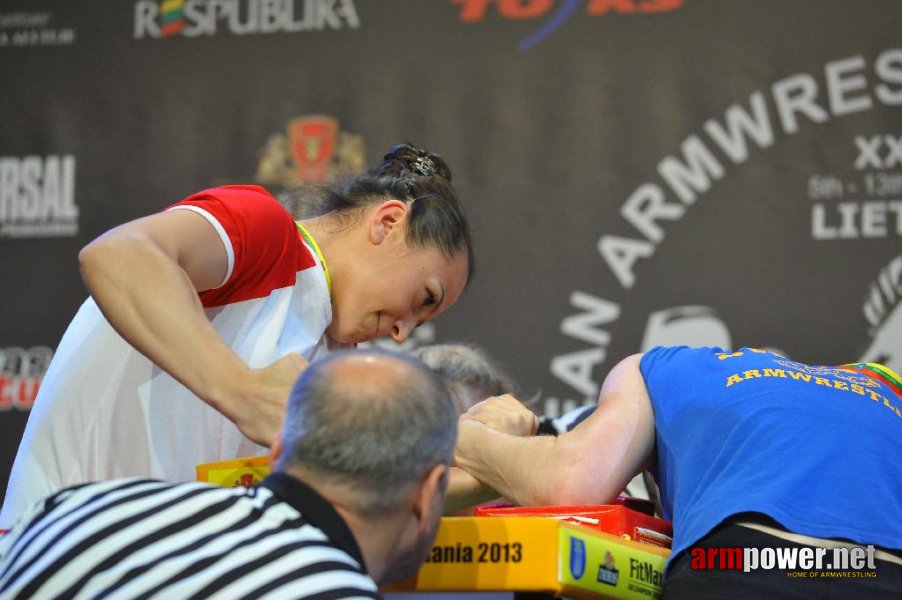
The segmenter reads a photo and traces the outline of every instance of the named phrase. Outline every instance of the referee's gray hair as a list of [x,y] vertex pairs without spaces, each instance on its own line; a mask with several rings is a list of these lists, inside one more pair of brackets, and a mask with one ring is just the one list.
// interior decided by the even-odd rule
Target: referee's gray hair
[[[396,508],[424,475],[437,464],[450,464],[456,439],[457,413],[448,390],[440,378],[420,361],[407,355],[379,350],[341,351],[310,364],[295,384],[286,410],[282,442],[283,452],[275,468],[281,471],[299,468],[314,475],[320,480],[348,485],[354,489],[353,508],[368,516],[383,514]],[[381,377],[352,381],[335,376],[342,360],[361,355],[388,358],[400,365],[403,376]]]
[[422,361],[442,378],[448,386],[460,413],[466,412],[473,404],[489,397],[507,394],[519,396],[519,390],[513,379],[483,350],[474,344],[464,343],[445,343],[421,346],[413,350],[411,354]]

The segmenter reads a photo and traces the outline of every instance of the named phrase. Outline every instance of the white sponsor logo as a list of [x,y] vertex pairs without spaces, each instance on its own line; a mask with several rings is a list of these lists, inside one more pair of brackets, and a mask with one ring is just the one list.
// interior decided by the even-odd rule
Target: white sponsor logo
[[29,410],[33,404],[42,380],[54,352],[47,346],[36,346],[27,349],[19,347],[0,348],[0,412],[6,412],[14,409],[22,411]]
[[75,188],[75,159],[72,155],[52,156],[0,157],[0,237],[60,237],[77,235],[79,210],[74,198]]
[[135,4],[134,21],[134,39],[167,37],[175,34],[187,37],[210,36],[225,31],[234,35],[289,33],[361,27],[354,0],[192,0],[160,3],[152,0],[141,0]]
[[52,13],[48,11],[40,12],[22,12],[0,13],[0,48],[13,47],[72,45],[76,40],[76,32],[74,28],[52,26]]

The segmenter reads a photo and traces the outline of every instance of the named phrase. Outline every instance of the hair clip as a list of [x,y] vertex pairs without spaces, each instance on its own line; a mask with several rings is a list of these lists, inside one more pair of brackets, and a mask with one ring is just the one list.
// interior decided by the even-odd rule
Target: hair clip
[[412,207],[417,201],[424,200],[428,198],[438,195],[434,193],[427,193],[421,196],[409,198],[407,201],[409,207]]
[[411,164],[411,170],[421,176],[427,177],[436,173],[436,169],[432,159],[427,156],[418,156]]

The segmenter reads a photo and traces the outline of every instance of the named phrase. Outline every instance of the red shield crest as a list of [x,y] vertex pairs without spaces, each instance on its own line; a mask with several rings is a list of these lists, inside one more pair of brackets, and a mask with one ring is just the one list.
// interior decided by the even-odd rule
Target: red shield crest
[[288,123],[288,136],[300,179],[306,182],[318,182],[326,179],[335,149],[339,127],[336,119],[319,115],[313,115],[294,119]]

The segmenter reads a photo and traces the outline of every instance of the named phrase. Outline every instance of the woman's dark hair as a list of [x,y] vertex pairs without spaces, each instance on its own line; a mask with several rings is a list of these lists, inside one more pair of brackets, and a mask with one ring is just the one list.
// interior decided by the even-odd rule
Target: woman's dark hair
[[436,247],[449,259],[462,250],[467,252],[469,270],[467,284],[472,279],[475,269],[475,259],[470,228],[465,213],[451,182],[451,170],[439,155],[406,143],[391,147],[383,158],[383,162],[354,177],[346,179],[330,186],[304,187],[293,192],[287,199],[296,218],[310,218],[332,213],[348,213],[386,199],[397,199],[409,202],[407,245],[419,248]]

